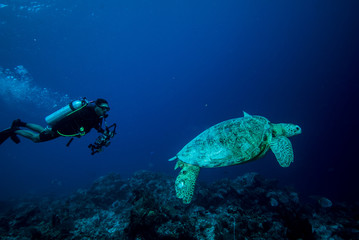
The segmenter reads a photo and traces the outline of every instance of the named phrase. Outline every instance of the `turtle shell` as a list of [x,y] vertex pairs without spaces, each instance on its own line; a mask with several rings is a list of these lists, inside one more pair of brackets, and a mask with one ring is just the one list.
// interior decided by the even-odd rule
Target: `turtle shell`
[[177,155],[178,159],[184,162],[201,167],[205,167],[210,168],[228,166],[244,163],[251,160],[254,160],[262,156],[268,151],[269,147],[268,141],[271,136],[270,122],[265,117],[246,115],[244,117],[232,119],[222,122],[211,127],[200,134],[186,145]]

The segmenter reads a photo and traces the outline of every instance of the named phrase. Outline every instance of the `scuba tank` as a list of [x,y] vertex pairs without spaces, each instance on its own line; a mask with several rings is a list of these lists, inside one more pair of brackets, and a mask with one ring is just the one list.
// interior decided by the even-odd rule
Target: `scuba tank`
[[50,126],[52,126],[64,118],[88,105],[89,102],[84,98],[81,100],[76,100],[71,102],[67,105],[58,110],[53,113],[49,115],[45,118],[46,123]]

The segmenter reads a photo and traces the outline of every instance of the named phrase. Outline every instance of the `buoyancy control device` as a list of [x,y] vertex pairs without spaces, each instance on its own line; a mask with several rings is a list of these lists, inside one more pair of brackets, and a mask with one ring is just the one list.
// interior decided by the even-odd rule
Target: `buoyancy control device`
[[49,115],[45,118],[46,123],[50,126],[52,126],[67,116],[68,116],[77,111],[88,105],[90,103],[84,98],[80,100],[76,100],[71,102],[67,105],[58,110],[53,113]]
[[[89,101],[85,98],[81,98],[83,99],[73,101],[67,105],[51,114],[46,117],[45,116],[45,120],[50,127],[51,127],[61,120],[70,115],[80,110],[85,107],[89,104],[95,101]],[[115,123],[108,127],[106,126],[104,131],[96,140],[93,144],[88,145],[91,151],[91,156],[97,153],[102,152],[104,147],[108,147],[110,144],[110,140],[115,136],[116,132],[116,123]],[[72,137],[66,145],[68,147],[72,143],[74,134],[70,136]],[[60,133],[59,134],[63,136],[67,136]],[[78,138],[82,134],[78,135],[76,134]],[[107,113],[104,117],[105,118],[107,117]],[[67,135],[68,137],[71,135]]]

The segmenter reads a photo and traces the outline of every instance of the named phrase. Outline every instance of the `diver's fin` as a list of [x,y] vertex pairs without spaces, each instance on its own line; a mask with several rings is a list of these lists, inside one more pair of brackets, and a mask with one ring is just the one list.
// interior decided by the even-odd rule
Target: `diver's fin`
[[5,141],[10,137],[13,135],[14,129],[12,128],[7,128],[0,132],[0,144],[1,144]]
[[14,127],[9,127],[11,128],[4,129],[4,130],[0,132],[0,145],[10,137],[12,141],[13,141],[17,144],[20,143],[20,139],[19,138],[15,133],[15,131],[19,129],[20,128]]
[[11,137],[11,139],[14,143],[19,144],[20,143],[20,139],[15,133],[11,134],[10,139]]

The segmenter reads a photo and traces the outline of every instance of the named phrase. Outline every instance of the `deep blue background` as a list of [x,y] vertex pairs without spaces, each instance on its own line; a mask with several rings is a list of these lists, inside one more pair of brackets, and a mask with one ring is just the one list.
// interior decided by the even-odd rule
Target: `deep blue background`
[[[105,98],[110,102],[109,123],[118,122],[118,133],[108,149],[92,157],[87,147],[98,135],[94,132],[73,142],[68,149],[65,145],[69,139],[61,139],[36,145],[25,139],[18,146],[9,140],[0,146],[0,200],[28,194],[68,193],[90,185],[96,178],[111,172],[120,173],[126,179],[136,171],[144,169],[176,176],[173,162],[168,162],[185,144],[205,129],[224,120],[242,116],[242,111],[267,117],[271,121],[296,123],[302,127],[304,133],[291,139],[295,154],[295,161],[288,169],[281,168],[270,151],[263,159],[242,165],[215,169],[202,169],[199,181],[213,181],[226,177],[234,178],[252,170],[271,178],[277,178],[282,185],[291,185],[303,195],[320,195],[335,200],[357,200],[359,194],[358,153],[358,74],[359,38],[358,1],[294,1],[210,0],[186,1],[168,0],[158,1],[136,0],[117,1],[83,0],[39,1],[38,12],[25,1],[0,1],[8,6],[0,9],[0,67],[12,70],[22,64],[32,76],[34,86],[75,98],[85,96],[89,99]],[[55,110],[38,106],[35,101],[18,101],[4,91],[0,97],[0,128],[7,128],[15,118],[44,125],[44,117]]]

